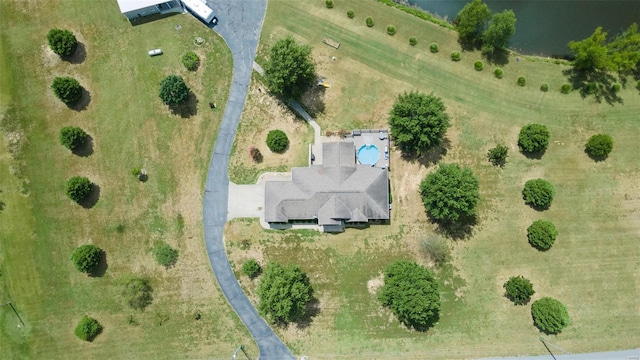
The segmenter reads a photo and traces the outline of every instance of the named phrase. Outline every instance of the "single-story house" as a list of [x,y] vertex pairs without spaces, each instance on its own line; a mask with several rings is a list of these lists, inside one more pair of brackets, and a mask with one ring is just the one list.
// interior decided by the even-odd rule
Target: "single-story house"
[[265,205],[264,209],[265,221],[269,223],[308,223],[320,225],[325,232],[343,232],[346,225],[355,225],[390,220],[388,168],[360,164],[356,163],[355,144],[350,141],[322,143],[323,161],[322,165],[311,165],[305,168],[292,168],[292,181],[265,181]]
[[185,12],[184,11],[182,4],[179,0],[117,0],[121,13],[131,21],[134,21],[143,17],[156,14],[179,13]]

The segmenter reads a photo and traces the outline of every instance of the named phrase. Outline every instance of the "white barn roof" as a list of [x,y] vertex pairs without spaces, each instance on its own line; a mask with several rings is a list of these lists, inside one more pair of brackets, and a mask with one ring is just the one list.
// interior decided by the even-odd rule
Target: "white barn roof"
[[166,0],[117,0],[121,13],[125,13],[142,9],[159,4],[167,2]]

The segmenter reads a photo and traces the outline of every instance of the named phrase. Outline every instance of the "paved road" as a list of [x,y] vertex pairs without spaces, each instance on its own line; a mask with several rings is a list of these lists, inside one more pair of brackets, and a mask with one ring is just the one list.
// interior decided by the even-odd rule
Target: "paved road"
[[213,29],[225,39],[233,55],[233,78],[228,101],[215,144],[214,151],[210,164],[205,189],[203,209],[205,242],[212,268],[218,282],[226,298],[249,330],[259,349],[259,358],[264,360],[275,359],[295,359],[291,353],[273,331],[259,315],[240,287],[230,267],[223,242],[223,229],[227,219],[228,189],[229,184],[227,170],[231,149],[246,97],[251,75],[253,61],[257,48],[262,24],[266,10],[266,0],[217,0],[208,2],[220,21]]
[[551,351],[554,355],[549,354],[540,356],[529,356],[506,358],[498,358],[484,359],[487,360],[640,360],[640,349],[625,350],[619,351],[601,352],[577,354],[570,354],[566,355],[550,346]]

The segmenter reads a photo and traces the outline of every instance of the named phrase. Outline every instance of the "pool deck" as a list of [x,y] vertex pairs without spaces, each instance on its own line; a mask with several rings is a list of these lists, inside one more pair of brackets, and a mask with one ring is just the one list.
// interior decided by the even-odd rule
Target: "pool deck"
[[[388,130],[384,129],[356,129],[344,137],[334,136],[321,136],[320,141],[310,145],[310,151],[309,164],[322,165],[323,163],[322,148],[322,143],[329,142],[352,142],[354,145],[354,155],[356,155],[359,148],[363,145],[375,145],[380,152],[380,158],[374,167],[385,168],[389,168],[389,153],[385,154],[384,148],[390,149],[389,136]],[[315,161],[311,161],[311,154],[315,156]]]

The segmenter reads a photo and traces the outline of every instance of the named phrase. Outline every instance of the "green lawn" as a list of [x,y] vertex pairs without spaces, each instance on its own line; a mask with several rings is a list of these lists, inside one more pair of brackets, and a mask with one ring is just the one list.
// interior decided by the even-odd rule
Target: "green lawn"
[[[25,323],[24,328],[8,306],[0,307],[0,357],[9,359],[132,358],[174,359],[179,358],[228,358],[240,342],[248,346],[249,353],[258,354],[254,343],[219,291],[210,269],[202,235],[202,190],[215,137],[225,106],[211,110],[208,101],[225,104],[231,80],[232,56],[224,41],[190,15],[177,15],[132,27],[120,13],[116,1],[102,0],[87,4],[69,1],[48,1],[45,7],[23,1],[4,1],[0,17],[3,27],[0,49],[2,136],[0,158],[0,303],[11,301]],[[158,81],[170,74],[180,74],[195,94],[187,115],[174,114],[158,99]],[[120,295],[122,279],[129,274],[141,274],[151,278],[155,301],[143,313],[129,309]],[[69,259],[73,248],[84,243],[94,243],[106,251],[107,269],[101,277],[87,277],[75,271]],[[83,110],[69,109],[53,96],[49,86],[54,76],[75,76],[91,96]],[[99,188],[99,199],[91,209],[82,208],[64,196],[64,180],[73,175],[88,176]],[[83,46],[72,62],[62,61],[49,50],[44,36],[53,26],[73,31]],[[93,138],[89,156],[74,156],[57,142],[60,128],[67,125],[81,126]],[[155,263],[150,252],[156,240],[164,240],[181,252],[176,267],[166,270]],[[82,342],[72,334],[77,322],[85,313],[99,320],[105,329],[91,344]],[[198,72],[188,73],[179,60],[182,54],[190,50],[198,53],[203,62]],[[145,167],[150,177],[146,183],[139,182],[129,173],[133,167]],[[150,58],[146,51],[162,47],[164,55]],[[201,48],[193,44],[197,35],[207,41]]]
[[[264,62],[269,45],[285,34],[312,46],[318,73],[331,85],[322,98],[324,111],[316,117],[324,130],[385,126],[392,103],[400,92],[418,90],[442,97],[454,124],[446,135],[449,144],[444,154],[433,154],[416,161],[404,161],[395,150],[391,155],[391,177],[394,202],[391,225],[310,237],[262,231],[256,222],[235,222],[226,229],[230,255],[237,270],[247,257],[298,263],[309,273],[321,310],[310,324],[278,330],[295,352],[317,358],[388,358],[401,356],[413,358],[464,358],[547,353],[531,320],[530,306],[513,306],[503,295],[502,285],[510,276],[523,275],[533,282],[536,293],[532,300],[551,295],[567,305],[572,322],[561,334],[547,339],[571,353],[636,348],[640,331],[640,267],[637,260],[640,255],[640,194],[637,132],[640,95],[630,85],[619,93],[624,103],[597,103],[593,97],[582,98],[577,90],[565,96],[558,91],[567,78],[561,73],[570,67],[535,58],[512,56],[504,66],[505,78],[497,80],[492,73],[496,66],[485,63],[484,71],[474,71],[473,63],[482,56],[474,52],[463,52],[461,62],[451,62],[449,53],[460,49],[454,33],[374,1],[334,2],[334,9],[327,9],[323,1],[305,2],[269,1],[258,59]],[[398,258],[412,258],[429,265],[418,249],[418,242],[438,229],[427,220],[417,192],[418,184],[439,160],[469,165],[480,178],[481,199],[478,222],[468,239],[450,240],[453,261],[437,272],[443,287],[443,305],[439,323],[425,333],[407,331],[385,310],[381,309],[372,289],[385,265]],[[549,148],[541,159],[528,159],[516,151],[519,128],[531,122],[544,123],[552,133]],[[525,205],[520,192],[526,180],[539,177],[548,179],[556,186],[556,196],[549,210],[540,213]],[[528,245],[525,229],[536,219],[553,220],[560,233],[552,249],[542,254]],[[584,154],[584,143],[595,133],[609,133],[616,143],[608,160],[596,163]],[[498,142],[504,142],[511,150],[504,170],[490,166],[485,153]],[[321,43],[323,35],[341,43],[338,50]],[[257,283],[241,277],[241,282],[251,294]],[[250,250],[233,245],[243,239],[252,239]],[[385,30],[387,24],[396,25],[397,33],[390,37]],[[372,15],[377,25],[368,29],[363,20]],[[440,53],[429,53],[431,41],[440,44]],[[527,77],[526,87],[515,85],[520,75]],[[348,8],[356,10],[354,20],[345,16]],[[419,38],[416,47],[409,46],[410,35]],[[544,82],[551,87],[545,94],[538,89]]]

